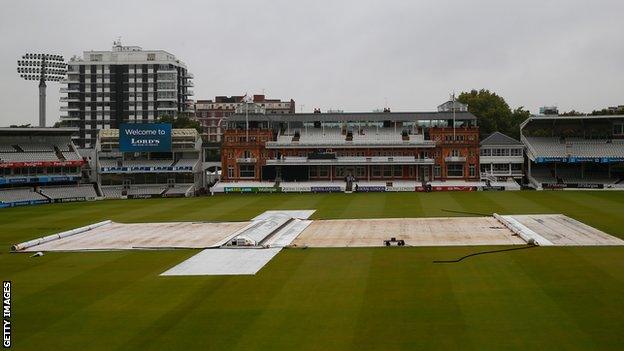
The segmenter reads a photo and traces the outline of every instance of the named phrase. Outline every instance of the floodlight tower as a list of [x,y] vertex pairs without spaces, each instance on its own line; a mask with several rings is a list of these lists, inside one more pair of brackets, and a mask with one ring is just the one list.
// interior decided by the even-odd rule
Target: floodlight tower
[[53,81],[58,82],[65,78],[67,71],[67,66],[62,55],[46,54],[40,54],[26,53],[21,59],[17,61],[17,71],[24,80],[30,80],[39,81],[39,127],[45,127],[46,123],[46,81]]

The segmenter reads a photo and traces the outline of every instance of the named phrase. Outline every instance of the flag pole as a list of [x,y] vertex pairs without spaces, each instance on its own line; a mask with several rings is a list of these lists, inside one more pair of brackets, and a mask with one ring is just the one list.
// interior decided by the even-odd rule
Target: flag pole
[[247,94],[244,95],[243,101],[245,105],[246,131],[246,141],[248,144],[249,140],[249,128],[248,113],[248,109]]
[[454,142],[456,139],[456,135],[455,125],[456,127],[455,118],[456,120],[455,111],[455,93],[453,90],[452,99],[452,103],[453,121],[453,138]]

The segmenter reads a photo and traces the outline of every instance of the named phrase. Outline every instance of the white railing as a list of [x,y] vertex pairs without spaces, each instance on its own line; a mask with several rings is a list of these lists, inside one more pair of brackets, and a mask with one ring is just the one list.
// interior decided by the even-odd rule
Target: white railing
[[417,158],[413,156],[386,156],[358,157],[346,156],[344,157],[339,157],[331,159],[312,159],[305,157],[284,157],[280,159],[272,159],[265,161],[270,165],[287,165],[289,164],[294,165],[303,164],[312,165],[316,164],[321,165],[327,165],[334,164],[338,165],[345,164],[420,164],[433,164],[435,160],[428,158]]

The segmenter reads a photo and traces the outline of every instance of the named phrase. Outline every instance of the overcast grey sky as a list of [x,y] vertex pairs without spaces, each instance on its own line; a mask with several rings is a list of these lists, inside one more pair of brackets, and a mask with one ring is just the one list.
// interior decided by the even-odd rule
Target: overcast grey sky
[[[535,113],[540,105],[556,104],[563,110],[575,109],[584,111],[624,103],[624,0],[564,1],[533,0],[517,1],[485,0],[462,1],[438,0],[414,1],[320,0],[312,1],[170,1],[42,1],[4,1],[0,18],[0,104],[2,108],[0,126],[18,123],[38,123],[37,83],[21,80],[16,73],[16,60],[26,51],[60,53],[68,58],[85,50],[109,50],[114,39],[121,35],[123,45],[137,45],[147,49],[165,49],[184,61],[195,75],[195,99],[210,99],[217,95],[234,95],[265,92],[270,98],[295,99],[299,110],[338,108],[348,111],[368,111],[388,105],[393,111],[432,110],[454,90],[458,92],[475,88],[486,88],[501,94],[512,107],[525,106]],[[59,84],[50,83],[48,89],[48,124],[54,123],[59,117]]]

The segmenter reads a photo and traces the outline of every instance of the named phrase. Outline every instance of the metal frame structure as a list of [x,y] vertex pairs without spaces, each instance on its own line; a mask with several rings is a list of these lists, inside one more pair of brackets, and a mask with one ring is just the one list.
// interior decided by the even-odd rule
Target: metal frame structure
[[17,61],[17,71],[23,79],[30,80],[39,81],[39,127],[46,127],[46,81],[51,81],[58,82],[62,80],[66,77],[67,70],[67,66],[62,55],[48,54],[41,54],[27,53],[22,58]]

